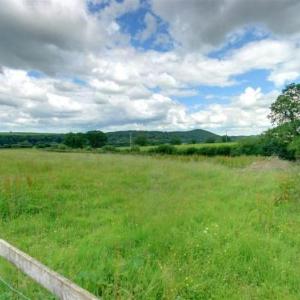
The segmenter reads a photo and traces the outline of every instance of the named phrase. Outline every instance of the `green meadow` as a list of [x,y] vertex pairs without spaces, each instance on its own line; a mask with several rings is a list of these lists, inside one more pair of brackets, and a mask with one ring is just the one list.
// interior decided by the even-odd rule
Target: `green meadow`
[[[191,144],[187,144],[175,145],[176,148],[180,150],[185,149],[192,147],[198,148],[209,147],[229,146],[233,146],[232,147],[237,145],[237,142],[230,142],[226,143],[203,143]],[[140,151],[144,152],[154,148],[158,146],[148,145],[150,146],[140,146]],[[125,150],[130,150],[130,147],[119,147],[116,149]]]
[[[171,157],[85,153],[58,153],[34,150],[2,150],[0,154],[0,238],[4,239],[96,295],[105,299],[300,299],[300,209],[299,196],[300,169],[298,165],[272,158],[242,157]],[[0,258],[0,278],[30,299],[54,299],[51,295],[4,260]],[[0,299],[23,299],[0,281]]]

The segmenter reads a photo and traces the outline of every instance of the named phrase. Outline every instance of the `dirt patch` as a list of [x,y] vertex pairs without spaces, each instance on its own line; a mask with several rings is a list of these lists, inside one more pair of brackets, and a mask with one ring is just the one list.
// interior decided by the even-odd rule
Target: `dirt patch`
[[286,161],[281,159],[272,157],[273,158],[267,158],[263,160],[258,161],[253,163],[249,166],[247,168],[248,170],[259,171],[278,170],[285,170],[291,167],[291,162]]

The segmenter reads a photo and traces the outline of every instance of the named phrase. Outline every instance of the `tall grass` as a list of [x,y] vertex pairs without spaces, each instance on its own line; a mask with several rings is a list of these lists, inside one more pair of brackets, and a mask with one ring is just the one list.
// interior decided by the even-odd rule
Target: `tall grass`
[[[299,169],[252,169],[249,165],[258,159],[251,157],[225,158],[219,157],[206,159],[190,160],[186,157],[156,157],[123,155],[58,153],[18,150],[0,152],[0,175],[1,181],[0,204],[7,213],[1,214],[0,237],[7,240],[96,295],[111,299],[298,299],[300,291],[300,220],[298,196]],[[1,259],[0,264],[0,275],[32,299],[51,299],[50,295]],[[0,283],[0,299],[12,299],[13,295]]]

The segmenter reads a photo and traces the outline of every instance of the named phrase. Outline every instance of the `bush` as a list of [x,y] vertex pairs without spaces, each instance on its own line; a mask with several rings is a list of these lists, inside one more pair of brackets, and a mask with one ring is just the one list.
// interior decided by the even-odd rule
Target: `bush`
[[69,147],[64,144],[53,144],[47,149],[50,150],[61,152],[68,151],[69,149]]
[[217,147],[205,146],[202,147],[198,149],[198,154],[208,156],[213,156],[217,155]]
[[116,152],[120,152],[120,150],[115,147],[111,145],[106,145],[101,148],[104,152],[114,152],[112,153]]
[[298,135],[295,129],[295,124],[296,126],[299,124],[291,123],[286,123],[275,128],[269,130],[261,136],[261,144],[262,150],[261,154],[268,156],[272,155],[276,155],[282,159],[295,160],[295,152],[292,145],[290,148],[289,146],[294,140],[298,138]]
[[225,145],[221,145],[214,148],[217,148],[215,149],[216,151],[216,155],[230,156],[232,153],[233,147],[231,146]]
[[139,153],[141,151],[139,146],[133,146],[128,150],[131,152],[135,153]]
[[288,150],[294,153],[294,155],[296,159],[300,159],[300,136],[296,138],[288,145]]
[[152,148],[149,150],[148,151],[149,153],[166,154],[176,154],[177,152],[177,150],[175,146],[171,145],[163,144],[165,145],[160,145],[156,147]]
[[213,137],[208,137],[205,141],[205,143],[215,143],[216,141],[217,140]]
[[198,153],[198,148],[194,147],[188,147],[188,148],[181,150],[181,154],[186,155],[194,155]]
[[27,141],[23,141],[25,142],[21,142],[16,145],[16,148],[32,148],[33,145],[29,142]]
[[227,145],[221,145],[213,147],[211,146],[204,146],[200,148],[194,149],[190,149],[186,152],[187,154],[192,153],[193,153],[206,156],[218,156],[216,155],[223,156],[230,156],[232,151],[232,148],[234,147]]
[[43,148],[47,148],[51,146],[51,144],[47,143],[37,143],[35,146],[35,148],[38,148],[42,149]]
[[262,154],[262,149],[261,138],[259,137],[247,137],[249,138],[245,138],[239,141],[238,145],[233,149],[232,150],[232,154],[235,155],[258,155]]
[[300,122],[296,121],[294,122],[286,123],[276,127],[267,131],[263,134],[258,137],[251,137],[240,140],[237,147],[234,149],[232,149],[232,155],[255,155],[270,156],[275,155],[282,159],[293,160],[300,156],[299,143],[300,145],[298,129],[300,125]]
[[68,147],[64,144],[58,144],[56,145],[57,149],[62,150],[68,150]]

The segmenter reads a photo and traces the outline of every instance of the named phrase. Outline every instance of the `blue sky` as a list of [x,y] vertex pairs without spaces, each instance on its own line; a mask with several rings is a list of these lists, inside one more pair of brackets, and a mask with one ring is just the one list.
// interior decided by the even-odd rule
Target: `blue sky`
[[[151,7],[147,1],[142,1],[142,5],[136,10],[123,15],[117,20],[125,34],[130,34],[132,46],[142,51],[154,50],[163,52],[172,50],[176,41],[173,40],[168,30],[168,24],[151,11]],[[274,83],[268,79],[270,72],[265,69],[254,69],[239,75],[231,77],[235,83],[225,87],[200,85],[192,87],[197,91],[197,94],[192,96],[180,96],[174,97],[177,101],[182,103],[187,106],[190,111],[199,106],[203,108],[209,105],[213,98],[214,103],[223,104],[229,103],[234,96],[240,94],[249,86],[256,88],[260,88],[262,92],[266,93],[270,92],[276,88]],[[255,26],[246,26],[241,34],[239,32],[233,40],[229,37],[222,46],[206,53],[208,57],[222,60],[236,50],[243,47],[249,43],[266,39],[271,37],[271,32],[264,31]],[[138,34],[146,28],[144,20],[146,14],[151,14],[156,20],[158,24],[156,32],[151,35],[148,39],[141,41],[137,38]],[[168,47],[156,43],[156,39],[159,34],[165,34],[171,39]]]
[[0,37],[2,41],[0,48],[0,131],[84,131],[88,129],[115,130],[134,129],[153,130],[184,130],[203,128],[221,134],[227,131],[232,134],[251,134],[261,132],[272,126],[267,118],[269,107],[286,84],[300,79],[300,22],[297,14],[300,4],[292,1],[288,3],[278,2],[268,5],[266,1],[254,0],[249,6],[249,1],[243,0],[234,1],[224,0],[221,7],[219,1],[201,0],[67,0],[31,1],[13,1],[5,0],[0,15]]

